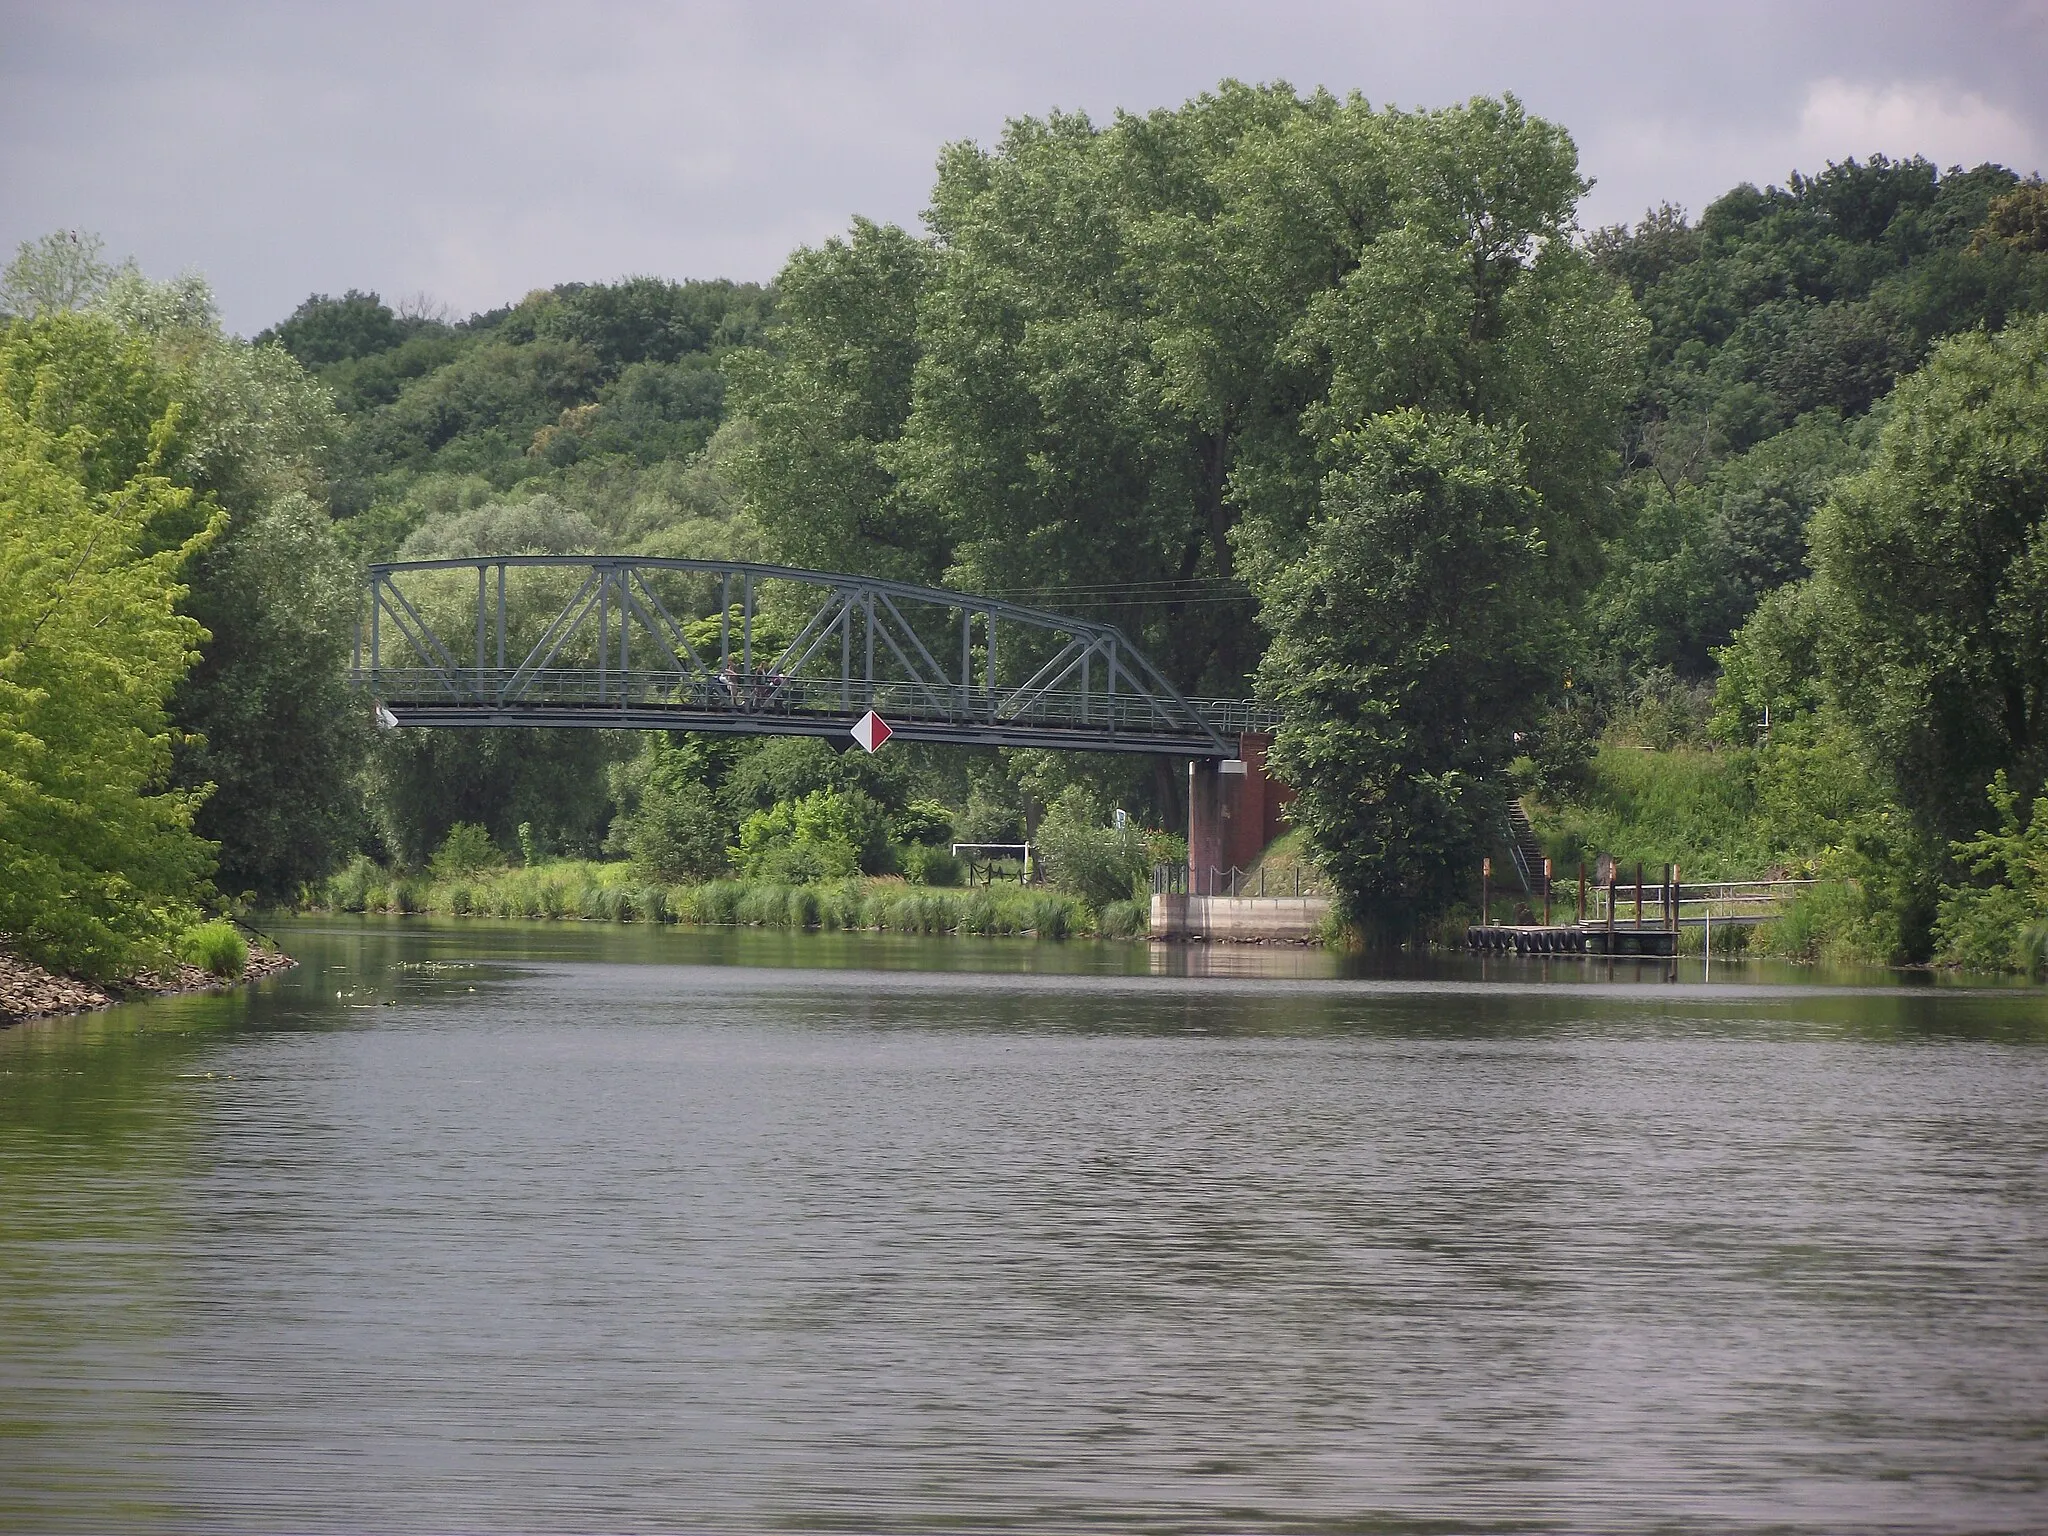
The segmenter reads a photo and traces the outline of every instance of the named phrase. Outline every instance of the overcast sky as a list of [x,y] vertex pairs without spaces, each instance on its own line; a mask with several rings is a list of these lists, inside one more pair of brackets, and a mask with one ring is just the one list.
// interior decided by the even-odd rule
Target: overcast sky
[[1581,215],[1587,226],[1631,217],[1664,198],[1698,209],[1725,188],[1876,151],[2036,170],[2048,154],[2048,0],[1905,3],[1434,3],[877,3],[350,3],[0,0],[0,253],[57,227],[92,229],[156,277],[195,267],[212,279],[230,327],[250,334],[314,291],[428,295],[461,315],[507,302],[538,286],[632,274],[770,279],[791,247],[842,231],[853,214],[916,224],[942,142],[994,141],[1006,118],[1066,107],[1096,117],[1178,103],[1225,77],[1362,92],[1377,105],[1430,106],[1506,91],[1572,130],[1595,188]]

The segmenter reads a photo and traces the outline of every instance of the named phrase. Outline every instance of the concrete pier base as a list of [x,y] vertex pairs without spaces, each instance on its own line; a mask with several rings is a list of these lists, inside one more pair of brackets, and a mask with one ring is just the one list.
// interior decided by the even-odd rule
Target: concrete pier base
[[1150,934],[1154,939],[1196,939],[1223,942],[1305,942],[1317,939],[1331,904],[1326,897],[1229,897],[1168,892],[1152,895]]

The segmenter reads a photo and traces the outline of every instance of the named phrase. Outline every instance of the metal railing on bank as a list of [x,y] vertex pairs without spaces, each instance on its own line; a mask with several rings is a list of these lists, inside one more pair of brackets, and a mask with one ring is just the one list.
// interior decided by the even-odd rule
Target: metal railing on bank
[[1305,871],[1299,863],[1291,864],[1283,871],[1267,871],[1262,865],[1251,868],[1208,866],[1192,868],[1188,865],[1163,863],[1154,865],[1152,885],[1153,894],[1184,894],[1238,898],[1282,898],[1325,897],[1331,894],[1329,886],[1314,870]]

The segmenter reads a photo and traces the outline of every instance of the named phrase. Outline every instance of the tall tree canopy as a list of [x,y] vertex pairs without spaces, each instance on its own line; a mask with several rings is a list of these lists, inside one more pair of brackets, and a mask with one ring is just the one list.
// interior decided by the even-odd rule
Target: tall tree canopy
[[100,978],[155,957],[187,921],[212,861],[210,847],[190,830],[199,793],[169,786],[174,733],[165,704],[207,637],[197,622],[179,611],[182,569],[219,533],[223,517],[166,473],[186,446],[178,390],[142,342],[123,336],[111,322],[51,308],[42,318],[0,330],[0,930],[45,963]]
[[[1179,108],[1097,125],[1072,113],[1013,122],[995,149],[955,144],[941,157],[926,246],[873,225],[789,263],[772,354],[741,373],[738,402],[760,429],[740,477],[767,531],[825,565],[886,569],[1114,616],[1189,691],[1243,691],[1264,649],[1258,613],[1305,666],[1317,643],[1298,624],[1303,602],[1336,628],[1311,663],[1327,683],[1312,707],[1393,711],[1407,771],[1484,777],[1536,705],[1476,682],[1495,714],[1481,725],[1406,727],[1406,714],[1464,720],[1435,689],[1468,687],[1418,660],[1389,699],[1330,672],[1443,643],[1437,624],[1520,627],[1534,612],[1558,622],[1565,593],[1594,576],[1612,520],[1618,415],[1633,386],[1639,328],[1626,294],[1573,243],[1575,207],[1584,189],[1569,136],[1506,98],[1424,113],[1376,111],[1362,100],[1230,83]],[[1443,460],[1478,453],[1531,558],[1446,605],[1417,596],[1398,611],[1325,600],[1335,561],[1353,595],[1408,578],[1366,566],[1395,552],[1359,507],[1388,497],[1384,420],[1397,416],[1450,486],[1465,483]],[[1358,841],[1468,847],[1497,795],[1453,795],[1427,832],[1372,820],[1411,813],[1383,800],[1331,798],[1315,829],[1327,852]],[[1466,516],[1462,489],[1451,491],[1441,568],[1491,560],[1501,507]],[[1328,765],[1301,737],[1332,722],[1290,715],[1281,757],[1308,782]],[[1417,855],[1401,877],[1423,899]],[[1270,685],[1310,709],[1269,667]]]
[[2048,317],[2017,322],[1995,336],[1968,334],[1941,344],[1925,369],[1900,386],[1870,469],[1842,483],[1814,523],[1813,548],[1821,616],[1818,636],[1822,676],[1844,719],[1892,774],[1900,799],[1937,838],[1962,839],[1984,823],[1986,790],[2001,771],[2025,799],[2039,791],[2048,775]]
[[[776,359],[745,377],[741,404],[764,428],[745,483],[771,533],[803,542],[820,562],[869,563],[873,528],[889,528],[890,563],[979,590],[1063,594],[1068,607],[1104,603],[1189,689],[1242,689],[1259,652],[1234,543],[1241,525],[1271,524],[1269,539],[1305,538],[1317,505],[1326,442],[1384,410],[1414,405],[1521,422],[1530,481],[1557,509],[1557,565],[1580,570],[1605,506],[1604,470],[1632,342],[1626,305],[1571,246],[1572,213],[1582,188],[1568,136],[1506,99],[1422,114],[1374,111],[1364,100],[1229,83],[1178,110],[1120,117],[1103,129],[1074,114],[1014,121],[995,150],[955,144],[941,157],[927,255],[899,232],[857,227],[851,241],[796,256],[781,278],[784,314]],[[777,471],[794,460],[855,458],[867,473],[837,482],[822,518],[818,485]],[[880,349],[854,323],[879,312],[889,316]],[[907,318],[915,314],[914,361],[905,390]]]

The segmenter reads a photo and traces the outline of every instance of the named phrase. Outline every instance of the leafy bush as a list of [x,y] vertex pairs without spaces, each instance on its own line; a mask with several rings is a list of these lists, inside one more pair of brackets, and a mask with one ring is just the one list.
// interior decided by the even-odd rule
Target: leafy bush
[[430,870],[435,880],[444,882],[475,875],[502,866],[506,861],[485,827],[473,823],[456,823],[450,830],[430,862]]
[[1896,958],[1900,944],[1896,915],[1853,884],[1832,882],[1807,889],[1786,904],[1778,920],[1761,926],[1752,942],[1756,950],[1797,960],[1835,964],[1887,964]]
[[248,959],[248,945],[231,923],[215,920],[185,931],[178,942],[177,951],[181,959],[219,977],[235,980],[244,974]]
[[378,880],[379,870],[367,856],[358,853],[342,871],[330,878],[323,892],[325,903],[343,911],[358,912],[365,910],[369,891]]
[[726,868],[731,824],[702,780],[702,752],[696,749],[672,747],[658,737],[634,806],[615,830],[618,841],[640,870],[665,881],[710,878]]
[[901,873],[913,883],[927,886],[948,887],[960,885],[963,873],[962,864],[947,848],[913,843],[898,849],[897,862]]
[[779,802],[772,808],[749,815],[741,826],[739,844],[731,850],[733,861],[747,879],[792,885],[807,884],[850,876],[861,868],[861,851],[881,820],[878,804],[858,791],[816,790],[797,800]]
[[1939,958],[1945,963],[1979,969],[2038,973],[2042,968],[2048,924],[2048,792],[2035,796],[2030,819],[2022,820],[2018,798],[2002,769],[1995,777],[1988,796],[1998,816],[1998,827],[1953,847],[1975,875],[1992,879],[1990,885],[1946,887],[1935,925]]
[[893,818],[891,831],[896,842],[940,849],[953,840],[953,824],[951,814],[945,806],[934,800],[926,798],[912,800],[907,807]]
[[1040,822],[1036,842],[1049,876],[1056,886],[1079,895],[1097,910],[1113,902],[1131,900],[1149,881],[1150,862],[1145,835],[1134,823],[1114,828],[1099,802],[1085,787],[1076,784],[1065,789]]

